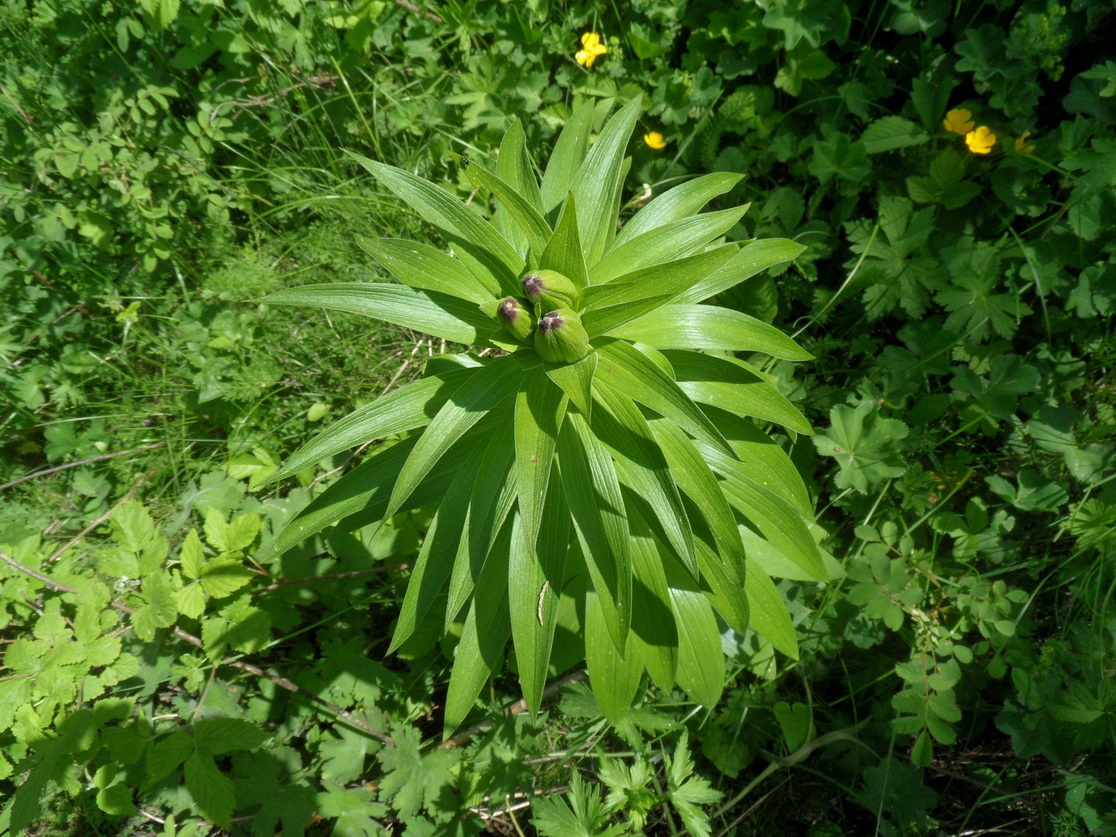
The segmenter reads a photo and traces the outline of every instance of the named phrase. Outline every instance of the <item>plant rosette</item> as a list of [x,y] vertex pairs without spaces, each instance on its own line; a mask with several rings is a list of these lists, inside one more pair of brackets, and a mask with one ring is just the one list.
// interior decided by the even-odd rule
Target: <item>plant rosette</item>
[[519,123],[512,124],[500,147],[496,171],[462,162],[471,185],[494,194],[500,210],[490,223],[445,190],[396,167],[355,156],[376,179],[443,234],[453,253],[419,242],[383,238],[363,245],[400,283],[338,283],[297,287],[267,296],[266,302],[362,314],[477,349],[432,359],[423,378],[341,419],[297,451],[273,479],[284,478],[367,441],[394,437],[312,501],[276,538],[275,554],[331,526],[350,531],[423,506],[435,510],[403,600],[390,649],[399,649],[426,619],[461,625],[445,708],[446,734],[464,722],[487,680],[496,672],[510,637],[525,702],[536,713],[547,679],[585,660],[594,693],[607,717],[619,719],[638,695],[645,671],[664,690],[677,685],[702,705],[717,703],[726,677],[718,617],[740,633],[750,627],[779,651],[796,656],[795,630],[767,570],[824,581],[828,574],[809,527],[814,515],[805,486],[786,453],[754,420],[810,435],[810,424],[761,372],[732,354],[745,351],[798,362],[812,357],[776,327],[706,300],[802,253],[802,245],[783,239],[722,243],[748,207],[700,211],[742,179],[726,172],[701,176],[659,195],[618,228],[622,186],[631,161],[624,156],[641,108],[636,98],[609,119],[591,145],[592,104],[577,108],[564,128],[539,181]]

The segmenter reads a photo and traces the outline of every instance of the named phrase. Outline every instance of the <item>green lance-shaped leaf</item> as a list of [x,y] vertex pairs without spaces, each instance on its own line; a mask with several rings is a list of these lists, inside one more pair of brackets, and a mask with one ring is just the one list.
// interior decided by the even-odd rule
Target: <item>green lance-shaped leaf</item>
[[433,291],[421,291],[398,285],[369,283],[331,283],[302,286],[281,291],[263,297],[261,301],[266,303],[320,308],[365,316],[416,330],[443,339],[466,344],[478,344],[492,329],[492,322],[473,303]]
[[663,556],[670,597],[679,636],[678,661],[676,677],[679,686],[694,700],[707,708],[715,706],[720,699],[725,679],[725,662],[717,621],[709,601],[694,579],[669,556]]
[[693,533],[670,469],[642,413],[630,398],[608,387],[601,387],[595,396],[604,408],[596,410],[591,423],[593,431],[612,453],[621,482],[647,503],[676,555],[697,576],[698,569],[693,550]]
[[565,416],[568,400],[562,391],[544,376],[527,376],[516,398],[515,409],[515,466],[517,475],[518,506],[521,519],[520,524],[525,541],[532,553],[537,542],[552,469],[552,465],[558,437]]
[[479,304],[488,301],[492,296],[460,260],[430,245],[399,239],[372,239],[358,236],[358,244],[381,263],[386,269],[402,283],[412,288],[445,294]]
[[576,202],[571,192],[563,205],[555,230],[541,256],[539,262],[539,268],[553,270],[567,277],[580,289],[585,289],[588,284],[588,274],[577,223]]
[[614,196],[621,180],[624,154],[640,110],[641,98],[637,96],[608,121],[589,152],[571,189],[577,203],[579,232],[588,265],[595,264],[615,230],[616,215],[613,209]]
[[515,467],[514,420],[505,422],[491,434],[483,457],[476,470],[469,503],[469,510],[451,577],[446,610],[446,628],[452,623],[471,593],[496,536],[515,503],[517,492]]
[[447,738],[465,719],[485,684],[503,660],[503,653],[510,631],[507,595],[509,552],[512,528],[510,522],[502,530],[486,561],[464,624],[461,638],[456,651],[446,699],[444,726],[444,734]]
[[642,208],[620,231],[607,252],[612,252],[635,237],[667,224],[697,214],[711,199],[729,191],[744,177],[740,174],[719,172],[701,176],[671,189],[657,196]]
[[696,551],[703,581],[709,588],[707,595],[711,603],[730,627],[739,633],[743,633],[748,629],[751,619],[750,599],[747,592],[746,580],[748,575],[747,560],[742,570],[735,570],[730,575],[730,566],[709,543],[700,538],[696,543]]
[[662,559],[658,545],[641,516],[634,514],[630,518],[633,528],[631,545],[633,564],[633,592],[632,637],[639,655],[652,679],[664,692],[673,688],[678,660],[679,638]]
[[649,423],[679,489],[689,497],[707,523],[730,577],[737,583],[742,583],[745,572],[745,553],[734,514],[720,483],[691,439],[672,420],[656,419]]
[[771,643],[775,648],[793,659],[798,659],[799,654],[794,626],[781,595],[776,587],[760,566],[749,559],[746,588],[750,609],[750,624],[753,629]]
[[591,351],[588,355],[575,363],[567,364],[559,364],[544,362],[543,366],[549,380],[562,390],[570,400],[587,418],[591,418],[592,398],[592,385],[598,361],[598,355]]
[[[710,305],[694,305],[669,303],[632,321],[609,330],[608,334],[637,342],[643,342],[661,349],[701,349],[705,350],[761,352],[783,360],[800,361],[809,360],[814,357],[777,328],[753,317],[733,310]],[[586,314],[587,328],[593,324],[592,316]]]
[[521,122],[517,117],[511,123],[501,142],[497,163],[496,174],[526,200],[531,207],[540,212],[544,211],[540,188],[534,172],[534,167],[526,143],[526,136]]
[[712,444],[733,455],[726,440],[674,379],[646,355],[629,344],[620,341],[606,340],[598,344],[599,361],[596,373],[597,381],[611,386],[663,417],[673,420],[687,432]]
[[480,444],[474,446],[465,460],[464,467],[457,470],[432,521],[412,571],[389,650],[393,652],[409,638],[449,580],[459,551],[469,509],[471,490],[487,446]]
[[525,701],[533,716],[538,712],[545,686],[558,616],[559,599],[561,595],[570,535],[570,521],[559,479],[553,485],[547,493],[540,526],[547,536],[536,540],[529,535],[523,513],[517,514],[514,524],[510,557],[508,591],[512,634],[521,685]]
[[731,260],[688,290],[680,294],[674,301],[680,303],[698,303],[729,289],[769,268],[790,262],[806,249],[804,245],[785,239],[767,239],[747,242]]
[[551,230],[542,214],[510,185],[478,164],[471,163],[465,167],[466,176],[474,187],[487,189],[493,194],[518,226],[519,231],[525,236],[528,247],[537,258],[543,251],[551,235]]
[[268,482],[277,481],[307,468],[328,457],[370,441],[419,428],[428,424],[454,392],[478,370],[476,366],[451,371],[441,376],[431,377],[409,384],[382,397],[335,422],[295,452]]
[[760,481],[764,487],[774,492],[789,502],[807,519],[813,519],[813,509],[809,494],[800,472],[788,455],[772,438],[762,431],[750,420],[713,407],[707,407],[704,411],[728,440],[747,473],[761,476]]
[[603,714],[613,723],[619,723],[624,717],[638,694],[642,678],[643,664],[632,635],[628,635],[624,643],[618,646],[615,641],[610,620],[604,599],[592,587],[586,590],[585,609],[585,656],[591,687]]
[[662,352],[674,369],[678,380],[678,385],[692,401],[717,407],[740,416],[750,416],[778,424],[800,433],[813,436],[814,430],[803,415],[780,393],[755,370],[743,361],[686,351],[669,350]]
[[537,371],[531,367],[531,359],[522,357],[520,352],[499,358],[476,372],[459,388],[440,410],[417,443],[400,474],[392,495],[387,514],[392,516],[442,455],[454,445],[466,431],[492,410],[502,405],[510,404],[524,375]]
[[594,106],[593,101],[586,101],[573,112],[560,134],[546,167],[541,185],[542,211],[549,215],[559,206],[566,197],[582,167],[593,122]]
[[583,416],[577,412],[569,412],[560,432],[557,449],[563,489],[585,561],[600,601],[609,633],[618,649],[624,648],[630,625],[632,585],[630,538],[622,494],[611,457],[589,428]]
[[492,296],[514,294],[516,281],[522,271],[523,261],[514,248],[494,227],[452,195],[431,183],[399,168],[380,163],[350,152],[351,156],[423,218],[444,232],[453,242],[460,258],[468,265],[470,270]]
[[586,309],[584,321],[590,337],[613,333],[625,324],[643,317],[672,301],[678,292],[685,289],[731,258],[737,245],[727,245],[697,255],[627,274],[615,282],[588,288],[583,296],[583,305]]
[[[383,520],[394,484],[417,439],[412,437],[389,447],[370,457],[329,487],[288,523],[270,546],[266,546],[262,554],[264,559],[280,554],[336,523],[339,531],[347,531],[378,523]],[[462,464],[472,434],[468,434],[464,440],[443,456],[401,507],[401,511],[426,507],[439,501],[457,470]],[[479,423],[477,429],[479,435],[483,428]]]
[[679,220],[637,236],[624,245],[614,249],[590,268],[590,285],[607,283],[638,270],[664,262],[673,261],[699,252],[715,239],[723,235],[738,222],[746,210],[746,206],[694,216]]
[[724,490],[731,504],[743,514],[776,549],[816,580],[823,581],[829,579],[821,554],[809,530],[808,524],[799,511],[787,501],[762,485],[763,474],[749,475],[743,463],[725,456],[722,452],[698,441],[699,449],[715,471],[724,478]]

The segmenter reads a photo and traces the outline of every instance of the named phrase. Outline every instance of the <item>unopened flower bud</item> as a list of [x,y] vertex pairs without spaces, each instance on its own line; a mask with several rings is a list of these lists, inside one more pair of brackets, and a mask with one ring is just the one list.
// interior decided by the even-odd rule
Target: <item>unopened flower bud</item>
[[525,275],[521,281],[526,295],[532,302],[541,306],[541,310],[564,308],[576,309],[580,298],[580,290],[570,279],[553,270],[536,270]]
[[529,341],[535,325],[533,315],[521,305],[519,301],[513,297],[507,297],[500,304],[497,310],[497,317],[508,332],[521,342]]
[[544,360],[557,363],[573,363],[585,357],[589,352],[589,341],[587,333],[577,313],[569,308],[558,308],[547,313],[540,319],[534,338],[535,348]]

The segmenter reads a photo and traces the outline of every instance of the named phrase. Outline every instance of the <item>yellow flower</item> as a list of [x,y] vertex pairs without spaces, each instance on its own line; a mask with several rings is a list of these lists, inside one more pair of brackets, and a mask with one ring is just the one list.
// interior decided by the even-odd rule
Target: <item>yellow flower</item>
[[943,122],[943,126],[947,131],[961,135],[964,135],[973,130],[975,125],[971,118],[971,113],[966,109],[954,109],[947,113],[946,118]]
[[580,64],[586,67],[592,67],[596,58],[607,53],[607,47],[601,43],[599,34],[592,32],[582,34],[581,41],[583,48],[576,53],[575,60]]
[[1030,135],[1031,131],[1025,131],[1022,135],[1015,140],[1014,147],[1016,153],[1021,154],[1031,154],[1034,150],[1034,146],[1027,144],[1026,141]]
[[996,135],[992,133],[988,127],[984,126],[979,126],[975,130],[968,132],[965,136],[965,141],[970,151],[976,154],[989,154],[996,141]]
[[644,143],[654,150],[661,150],[666,147],[667,143],[664,139],[662,134],[656,131],[650,131],[643,136]]

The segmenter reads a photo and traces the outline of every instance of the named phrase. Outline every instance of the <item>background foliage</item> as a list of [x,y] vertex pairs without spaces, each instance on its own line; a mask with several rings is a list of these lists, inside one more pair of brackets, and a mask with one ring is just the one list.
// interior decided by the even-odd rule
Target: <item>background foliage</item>
[[[0,696],[0,828],[40,821],[57,833],[447,833],[695,833],[928,834],[994,826],[1057,835],[1116,834],[1116,617],[1113,613],[1114,269],[1116,68],[1104,49],[1114,12],[1101,0],[1008,0],[952,5],[937,0],[570,3],[447,2],[425,8],[393,2],[9,2],[0,5],[0,31],[11,48],[0,59],[0,306],[0,482],[2,653]],[[267,315],[254,300],[291,284],[377,277],[355,235],[429,236],[340,152],[343,148],[404,167],[477,201],[448,151],[489,163],[512,117],[522,119],[531,148],[547,148],[577,102],[596,102],[597,121],[639,92],[645,99],[637,133],[660,132],[665,149],[634,143],[625,202],[710,170],[746,174],[722,205],[753,204],[729,238],[789,237],[809,247],[788,271],[756,278],[717,301],[779,324],[819,359],[804,366],[772,361],[762,368],[821,432],[788,448],[822,513],[816,535],[833,562],[826,585],[776,571],[799,633],[800,658],[788,659],[753,634],[722,633],[730,663],[722,701],[706,708],[655,689],[621,723],[609,724],[581,683],[568,683],[536,721],[513,709],[514,675],[493,683],[455,747],[436,746],[453,642],[416,634],[396,658],[384,655],[407,571],[430,520],[414,512],[381,531],[331,532],[264,562],[273,535],[349,464],[346,455],[307,468],[281,490],[255,490],[330,412],[341,414],[405,380],[447,347],[419,335],[316,314]],[[985,156],[942,127],[947,111],[962,108],[998,138]],[[572,59],[584,31],[599,32],[608,51],[586,69]]]

